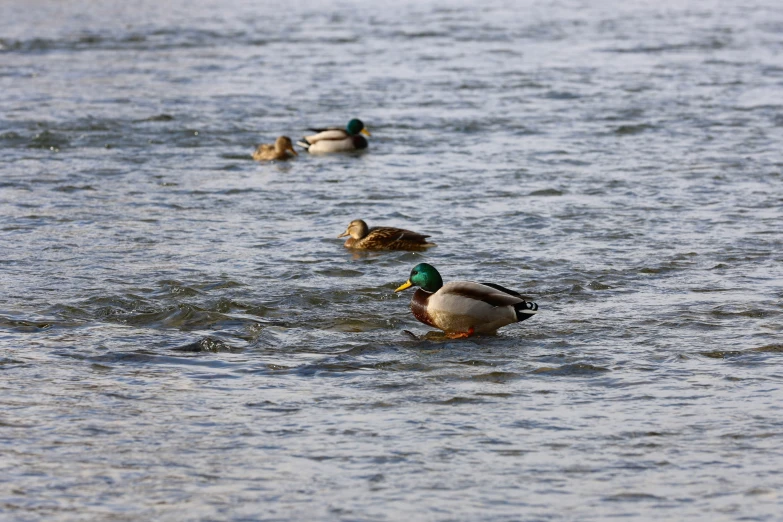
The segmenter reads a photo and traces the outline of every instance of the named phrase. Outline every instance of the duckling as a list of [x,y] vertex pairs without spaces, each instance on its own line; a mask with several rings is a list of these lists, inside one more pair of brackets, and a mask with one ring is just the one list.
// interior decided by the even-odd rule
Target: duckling
[[281,136],[276,139],[274,145],[268,144],[260,144],[252,155],[253,159],[257,161],[282,160],[290,159],[289,152],[298,157],[298,155],[293,146],[291,139],[286,136]]
[[419,251],[436,245],[425,240],[430,236],[403,229],[391,227],[377,227],[369,228],[365,221],[360,219],[351,221],[346,231],[337,237],[351,236],[343,243],[346,248],[369,250],[414,250]]

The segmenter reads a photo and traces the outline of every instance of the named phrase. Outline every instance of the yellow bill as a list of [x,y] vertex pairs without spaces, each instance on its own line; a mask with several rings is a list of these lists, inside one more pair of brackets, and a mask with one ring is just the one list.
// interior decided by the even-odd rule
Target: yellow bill
[[365,135],[370,137],[372,136],[368,129],[364,128],[360,131],[360,132]]
[[412,282],[409,280],[393,291],[395,292],[399,292],[411,287],[412,286],[413,286]]

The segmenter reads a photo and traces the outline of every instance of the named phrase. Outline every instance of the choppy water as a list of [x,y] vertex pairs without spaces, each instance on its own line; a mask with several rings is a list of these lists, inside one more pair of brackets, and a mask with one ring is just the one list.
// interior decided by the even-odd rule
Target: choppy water
[[[652,519],[778,520],[783,506],[783,423],[780,412],[783,377],[783,6],[772,0],[732,7],[716,0],[680,2],[449,2],[298,4],[246,2],[11,2],[0,3],[0,514],[9,520],[600,520],[612,517]],[[452,342],[430,335],[416,341],[402,331],[429,332],[410,315],[407,296],[391,292],[421,260],[437,265],[445,279],[493,280],[536,298],[539,316],[491,336]],[[342,123],[361,116],[374,134],[367,153],[262,165],[249,159],[255,144],[285,134],[298,138],[309,125]],[[430,233],[439,246],[429,252],[351,255],[336,237],[353,218]]]

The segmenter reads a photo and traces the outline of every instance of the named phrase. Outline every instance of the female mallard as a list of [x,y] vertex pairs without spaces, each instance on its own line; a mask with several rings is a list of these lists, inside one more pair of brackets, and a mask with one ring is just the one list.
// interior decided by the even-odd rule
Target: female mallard
[[274,145],[268,144],[260,144],[252,155],[253,159],[257,161],[276,160],[285,160],[290,157],[288,153],[298,156],[298,153],[294,150],[292,142],[290,138],[286,136],[281,136],[276,139]]
[[297,143],[311,153],[323,153],[342,152],[365,149],[368,144],[366,139],[359,134],[371,136],[370,132],[365,128],[363,122],[358,119],[351,119],[344,129],[337,127],[331,127],[319,129],[312,129],[316,134],[304,137]]
[[399,292],[413,286],[419,286],[411,301],[411,309],[416,319],[425,324],[441,329],[451,338],[469,337],[475,333],[494,333],[499,328],[512,323],[522,321],[537,313],[538,305],[525,299],[518,293],[493,283],[479,283],[468,281],[455,281],[444,285],[441,276],[433,266],[422,262],[414,267],[408,280],[394,291]]
[[370,229],[364,220],[354,220],[349,225],[346,231],[337,237],[351,236],[344,244],[346,248],[369,250],[423,250],[436,244],[425,241],[429,236],[403,229],[388,227],[374,227]]

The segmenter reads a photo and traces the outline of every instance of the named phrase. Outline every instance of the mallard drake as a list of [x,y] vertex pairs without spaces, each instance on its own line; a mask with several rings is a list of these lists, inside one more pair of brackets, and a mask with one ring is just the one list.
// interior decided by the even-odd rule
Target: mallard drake
[[314,144],[321,140],[325,140],[344,139],[350,136],[354,136],[361,133],[369,137],[371,134],[362,121],[358,119],[351,119],[344,128],[337,126],[321,128],[309,128],[317,134],[304,137],[303,140],[310,144]]
[[347,248],[370,250],[422,250],[436,245],[425,240],[430,236],[403,229],[390,227],[377,227],[369,228],[365,221],[360,219],[351,221],[346,231],[337,237],[350,236],[343,245]]
[[281,136],[276,139],[275,144],[260,144],[252,155],[253,159],[257,161],[276,160],[284,160],[289,159],[289,152],[298,157],[298,153],[294,150],[292,140],[286,136]]
[[363,122],[358,119],[351,119],[344,129],[339,127],[332,127],[317,129],[309,129],[317,133],[312,135],[303,137],[297,144],[301,146],[311,153],[326,153],[351,151],[365,149],[368,145],[367,140],[359,134],[371,136],[370,132],[365,128]]
[[411,309],[416,319],[425,324],[443,330],[449,338],[469,337],[475,333],[494,333],[499,328],[515,322],[523,321],[537,313],[538,305],[527,300],[518,293],[493,283],[479,283],[468,281],[454,281],[444,285],[441,276],[433,266],[422,262],[413,268],[407,281],[394,291],[399,292],[413,286],[419,286],[411,299]]

